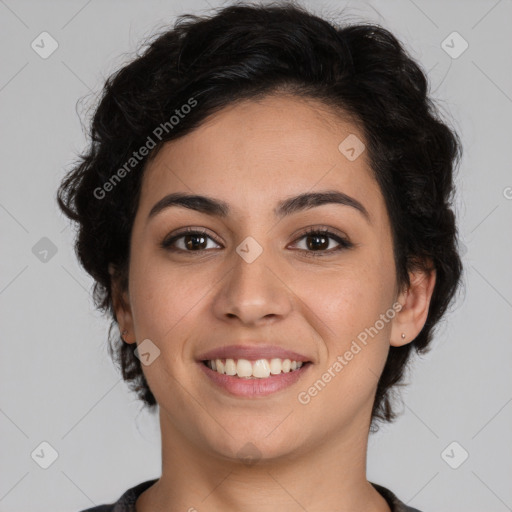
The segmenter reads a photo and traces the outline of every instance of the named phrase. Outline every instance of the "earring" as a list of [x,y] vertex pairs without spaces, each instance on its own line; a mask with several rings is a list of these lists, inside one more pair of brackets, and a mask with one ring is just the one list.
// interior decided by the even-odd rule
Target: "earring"
[[405,339],[406,337],[405,333],[402,333],[401,336],[402,339]]

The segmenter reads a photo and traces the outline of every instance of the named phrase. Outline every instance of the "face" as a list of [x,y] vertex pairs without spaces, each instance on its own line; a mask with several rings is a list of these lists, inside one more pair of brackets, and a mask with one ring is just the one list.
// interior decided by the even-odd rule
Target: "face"
[[[398,296],[390,225],[381,191],[372,175],[366,150],[356,157],[365,138],[357,127],[319,103],[286,96],[270,96],[258,101],[245,101],[225,108],[188,135],[166,144],[146,168],[132,233],[128,289],[123,307],[117,307],[118,320],[139,344],[145,339],[151,363],[141,366],[170,433],[211,456],[233,458],[255,453],[264,460],[298,456],[319,448],[326,439],[345,441],[361,435],[367,438],[371,409],[379,376],[386,360],[393,331]],[[223,210],[196,200],[187,207],[162,199],[174,193],[207,197],[222,204]],[[331,201],[289,201],[296,196],[332,192]],[[210,359],[217,360],[215,372],[207,363]],[[295,365],[284,360],[297,361],[299,369],[286,371]],[[253,372],[253,378],[243,378],[244,371]]]

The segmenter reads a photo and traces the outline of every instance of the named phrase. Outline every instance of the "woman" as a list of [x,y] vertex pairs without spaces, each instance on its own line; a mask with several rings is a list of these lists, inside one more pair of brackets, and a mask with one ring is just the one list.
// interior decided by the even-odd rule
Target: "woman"
[[127,490],[115,504],[94,507],[89,511],[278,510],[395,512],[412,511],[389,490],[366,479],[366,450],[370,430],[395,417],[391,393],[402,380],[412,351],[426,352],[435,327],[455,293],[461,274],[451,202],[454,170],[461,153],[458,136],[441,121],[427,93],[426,77],[391,33],[373,24],[337,27],[291,4],[280,6],[230,6],[210,18],[181,17],[174,28],[156,37],[143,54],[108,79],[92,122],[90,145],[62,184],[57,198],[63,211],[79,225],[75,248],[83,266],[94,277],[96,303],[113,317],[110,350],[126,381],[149,408],[158,405],[162,440],[162,476]]

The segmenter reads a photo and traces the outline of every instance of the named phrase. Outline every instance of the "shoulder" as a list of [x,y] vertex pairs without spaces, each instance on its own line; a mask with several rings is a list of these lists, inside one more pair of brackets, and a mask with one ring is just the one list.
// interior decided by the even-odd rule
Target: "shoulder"
[[391,509],[391,512],[422,512],[417,509],[412,507],[407,506],[406,504],[399,500],[397,496],[393,492],[386,488],[380,485],[370,482],[371,484],[386,500]]
[[79,511],[80,512],[135,512],[135,503],[137,499],[141,494],[159,479],[151,479],[153,480],[148,480],[126,490],[122,495],[115,503],[98,505],[90,508]]

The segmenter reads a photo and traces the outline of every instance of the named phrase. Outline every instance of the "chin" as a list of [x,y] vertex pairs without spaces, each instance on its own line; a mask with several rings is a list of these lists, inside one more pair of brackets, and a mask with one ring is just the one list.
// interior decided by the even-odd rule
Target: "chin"
[[229,430],[229,434],[223,431],[222,438],[210,439],[205,440],[212,450],[220,457],[233,462],[240,462],[247,465],[252,465],[257,463],[274,462],[287,459],[297,454],[300,449],[301,444],[297,434],[284,430],[278,432],[268,425],[268,421],[262,422],[258,425],[254,425],[250,428],[246,428],[242,425],[236,429]]

